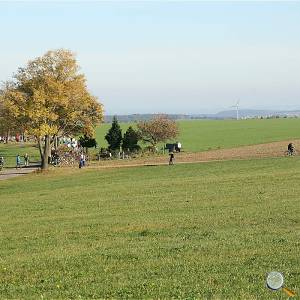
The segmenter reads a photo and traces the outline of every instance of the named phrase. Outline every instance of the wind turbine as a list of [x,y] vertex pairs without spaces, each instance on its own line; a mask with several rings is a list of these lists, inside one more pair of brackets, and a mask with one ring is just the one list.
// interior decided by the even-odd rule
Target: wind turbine
[[239,106],[240,100],[238,100],[234,106],[231,106],[231,108],[236,108],[236,120],[239,120]]

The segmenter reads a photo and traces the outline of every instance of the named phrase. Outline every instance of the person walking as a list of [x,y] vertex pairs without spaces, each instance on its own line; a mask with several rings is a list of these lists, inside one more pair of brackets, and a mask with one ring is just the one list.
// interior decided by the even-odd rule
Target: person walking
[[29,155],[26,153],[25,152],[24,159],[24,163],[25,167],[28,167],[29,165]]
[[174,158],[175,160],[174,153],[173,151],[169,153],[170,158],[169,161],[169,165],[173,165],[174,163]]
[[19,154],[18,154],[16,158],[16,169],[21,168],[21,158]]

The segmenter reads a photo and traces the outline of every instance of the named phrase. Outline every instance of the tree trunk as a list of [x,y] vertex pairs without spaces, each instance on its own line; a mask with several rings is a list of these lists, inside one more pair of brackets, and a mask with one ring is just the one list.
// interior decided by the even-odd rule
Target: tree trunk
[[42,159],[43,153],[42,149],[41,138],[40,137],[36,137],[38,141],[39,151],[41,159]]
[[48,163],[48,159],[50,151],[50,136],[46,134],[44,142],[44,147],[43,151],[39,152],[41,153],[42,164],[41,162],[41,169],[44,170],[48,169],[49,164]]
[[57,151],[59,143],[59,137],[55,136],[54,139],[53,143],[54,145],[55,151]]

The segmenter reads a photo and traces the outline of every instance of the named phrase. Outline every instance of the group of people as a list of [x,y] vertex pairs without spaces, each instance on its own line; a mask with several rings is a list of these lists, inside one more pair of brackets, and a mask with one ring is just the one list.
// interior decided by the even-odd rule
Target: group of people
[[[18,154],[16,157],[16,169],[20,168],[22,167],[22,163],[21,156]],[[27,167],[29,166],[29,156],[27,153],[23,156],[24,160],[24,166]],[[1,169],[4,167],[5,161],[3,156],[1,156],[0,159],[0,163]]]
[[[22,167],[22,163],[21,156],[18,154],[16,158],[16,169],[17,169]],[[23,155],[24,161],[24,166],[27,167],[29,166],[29,156],[26,152],[24,156]]]

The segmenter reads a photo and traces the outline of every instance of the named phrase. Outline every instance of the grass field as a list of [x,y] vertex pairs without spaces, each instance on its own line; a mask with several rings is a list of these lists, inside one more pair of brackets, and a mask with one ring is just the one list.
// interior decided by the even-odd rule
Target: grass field
[[[183,121],[179,121],[180,133],[178,140],[182,142],[184,150],[193,152],[223,148],[228,148],[245,145],[250,145],[270,142],[290,139],[291,138],[300,138],[300,119],[257,119],[255,120],[242,120],[238,121],[234,120],[205,120]],[[101,147],[106,147],[107,145],[104,137],[111,125],[109,124],[102,124],[97,130],[96,136],[98,142]],[[121,126],[124,133],[129,126],[134,124],[123,123]]]
[[265,299],[287,299],[282,291],[272,292],[265,287],[266,273],[273,270],[281,271],[285,276],[285,286],[300,292],[300,223],[299,219],[300,209],[300,158],[289,158],[220,162],[214,163],[120,169],[94,170],[54,170],[44,174],[34,174],[24,177],[0,182],[1,227],[0,260],[0,298],[46,299],[61,298],[150,298]]

